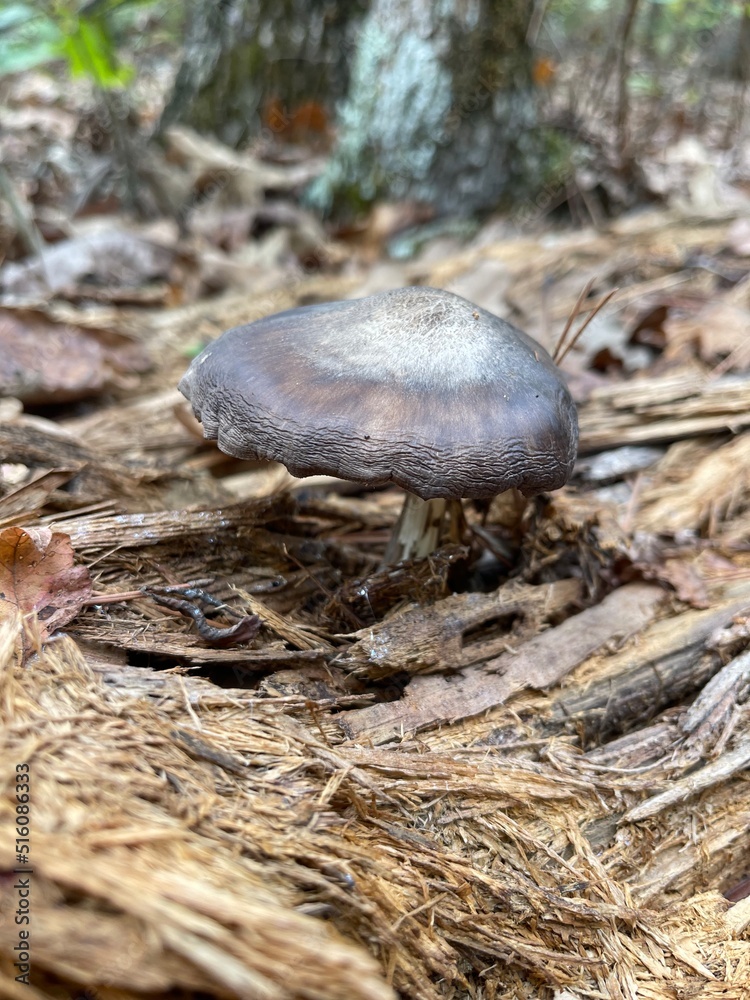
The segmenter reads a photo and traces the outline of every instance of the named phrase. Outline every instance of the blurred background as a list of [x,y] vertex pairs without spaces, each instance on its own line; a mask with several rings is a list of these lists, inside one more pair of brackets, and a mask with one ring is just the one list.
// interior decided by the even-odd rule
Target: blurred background
[[363,291],[414,281],[383,262],[415,260],[430,245],[434,256],[476,241],[575,227],[603,231],[611,219],[656,204],[712,217],[746,202],[750,189],[747,94],[750,71],[750,7],[730,0],[445,0],[439,4],[420,0],[235,0],[223,4],[63,0],[5,4],[0,15],[0,289],[7,298],[72,297],[76,300],[175,304],[226,291],[265,291],[291,277],[382,265]]

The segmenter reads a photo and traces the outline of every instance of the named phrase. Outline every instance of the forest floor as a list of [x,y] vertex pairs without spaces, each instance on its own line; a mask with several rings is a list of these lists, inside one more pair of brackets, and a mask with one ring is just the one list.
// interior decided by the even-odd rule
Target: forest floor
[[[139,223],[104,206],[71,221],[50,202],[37,213],[38,230],[51,242],[43,260],[8,262],[0,272],[0,767],[5,787],[0,827],[0,992],[20,999],[13,872],[33,868],[32,985],[38,999],[81,987],[106,1000],[174,992],[245,998],[634,998],[746,998],[750,984],[750,483],[750,203],[741,184],[727,194],[707,157],[677,164],[670,202],[590,227],[518,226],[500,217],[475,230],[424,225],[415,206],[381,206],[358,231],[331,236],[300,206],[295,193],[310,175],[311,159],[265,162],[175,129],[166,156],[182,188],[201,192],[187,218]],[[585,316],[613,289],[619,289],[562,363],[579,410],[580,454],[572,480],[560,491],[524,503],[507,494],[485,505],[467,503],[463,537],[428,559],[384,568],[381,557],[401,503],[398,490],[366,491],[327,477],[297,481],[280,466],[231,460],[203,436],[176,384],[196,350],[227,328],[293,306],[360,296],[410,283],[449,289],[518,324],[552,351],[571,312]],[[81,122],[55,101],[29,103],[27,82],[22,111],[64,149]],[[14,768],[30,765],[30,851],[16,851]]]

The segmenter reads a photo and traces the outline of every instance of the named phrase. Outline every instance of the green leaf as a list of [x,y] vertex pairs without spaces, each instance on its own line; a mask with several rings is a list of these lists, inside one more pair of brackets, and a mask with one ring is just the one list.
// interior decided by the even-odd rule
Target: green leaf
[[87,78],[100,89],[122,88],[131,80],[134,72],[133,67],[122,62],[118,57],[111,30],[113,19],[118,19],[132,9],[150,4],[154,0],[100,0],[87,4],[76,12],[74,3],[64,1],[50,5],[44,4],[15,3],[0,9],[0,75],[19,72],[62,58],[66,60],[71,76]]
[[101,89],[110,89],[124,86],[132,78],[133,68],[119,63],[106,23],[101,17],[79,17],[69,25],[63,45],[71,74],[75,77],[87,77]]

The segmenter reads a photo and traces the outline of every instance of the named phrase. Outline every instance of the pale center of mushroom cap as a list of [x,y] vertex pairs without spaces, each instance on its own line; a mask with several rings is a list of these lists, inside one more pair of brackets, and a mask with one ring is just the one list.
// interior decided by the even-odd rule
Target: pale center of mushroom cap
[[530,376],[531,372],[519,370],[521,365],[534,364],[543,351],[521,331],[459,297],[429,289],[410,289],[408,296],[401,290],[372,298],[367,313],[352,316],[343,310],[320,313],[306,330],[298,327],[289,338],[289,357],[295,356],[325,379],[347,379],[362,383],[397,384],[407,390],[429,391],[439,387],[443,393],[496,383],[500,374],[508,384]]

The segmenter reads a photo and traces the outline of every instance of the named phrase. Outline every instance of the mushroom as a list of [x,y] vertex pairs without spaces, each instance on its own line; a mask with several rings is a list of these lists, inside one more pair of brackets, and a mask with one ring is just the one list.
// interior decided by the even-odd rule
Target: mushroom
[[490,498],[514,487],[527,497],[558,488],[569,479],[576,454],[578,433],[576,409],[562,375],[546,351],[526,333],[451,292],[425,287],[407,287],[358,299],[294,308],[227,331],[194,359],[178,388],[190,400],[207,438],[217,439],[220,450],[239,459],[264,458],[282,463],[296,476],[328,474],[372,488],[394,482],[408,493],[386,553],[386,563],[427,556],[437,545],[447,500]]

